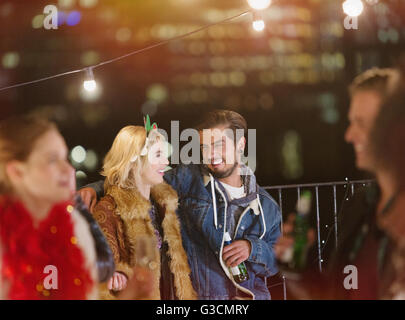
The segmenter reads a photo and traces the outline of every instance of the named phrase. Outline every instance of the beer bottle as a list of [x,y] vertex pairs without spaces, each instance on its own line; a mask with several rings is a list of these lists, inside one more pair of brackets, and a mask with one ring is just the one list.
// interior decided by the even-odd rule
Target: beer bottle
[[[237,283],[241,283],[245,281],[249,280],[249,274],[248,274],[246,266],[244,262],[243,262],[236,267],[230,267],[229,269],[234,279]],[[226,231],[224,241],[224,246],[232,244],[232,240],[229,233],[227,232]]]
[[295,270],[300,271],[304,269],[306,265],[307,260],[308,246],[308,239],[307,235],[309,230],[308,213],[310,212],[312,195],[309,191],[306,191],[301,194],[300,200],[297,203],[297,213],[295,221],[294,234],[295,240],[293,250],[293,258],[290,267]]

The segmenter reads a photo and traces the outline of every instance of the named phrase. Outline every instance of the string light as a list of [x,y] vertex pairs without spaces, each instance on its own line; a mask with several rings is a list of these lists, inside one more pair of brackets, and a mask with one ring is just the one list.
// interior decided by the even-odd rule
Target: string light
[[253,9],[258,10],[262,10],[266,9],[271,5],[272,1],[273,0],[247,0],[248,3]]
[[0,88],[0,92],[1,91],[24,86],[41,82],[48,80],[57,78],[73,74],[82,72],[86,72],[86,79],[83,83],[84,89],[89,92],[95,90],[97,86],[93,73],[93,69],[118,61],[133,55],[139,54],[157,47],[165,45],[173,41],[176,41],[182,39],[209,28],[218,25],[234,20],[247,14],[252,11],[248,10],[234,16],[224,19],[221,21],[203,26],[187,33],[162,41],[144,48],[140,49],[112,59],[105,61],[99,63],[90,67],[79,69],[74,70],[50,76],[30,81],[20,83]]
[[356,17],[360,15],[363,11],[364,7],[363,2],[360,0],[346,0],[343,4],[343,10],[348,16],[352,17]]
[[263,19],[261,14],[258,12],[253,12],[253,21],[252,25],[254,30],[258,32],[260,32],[264,30],[265,28],[265,23]]
[[96,81],[95,81],[93,72],[92,68],[87,68],[86,71],[86,78],[83,83],[83,86],[86,91],[91,92],[95,91],[97,87]]

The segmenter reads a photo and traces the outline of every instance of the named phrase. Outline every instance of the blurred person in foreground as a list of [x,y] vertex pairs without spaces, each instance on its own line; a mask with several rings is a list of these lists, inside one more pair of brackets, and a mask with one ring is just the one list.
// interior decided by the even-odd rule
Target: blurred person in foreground
[[353,195],[348,195],[348,201],[344,201],[338,219],[339,229],[337,250],[332,254],[326,273],[327,279],[333,279],[331,283],[330,298],[356,300],[374,300],[379,298],[380,278],[384,271],[383,263],[386,241],[386,236],[376,222],[376,214],[384,209],[392,196],[386,192],[383,181],[376,174],[373,155],[370,151],[370,136],[378,114],[387,112],[385,101],[390,97],[393,89],[400,81],[400,71],[393,69],[381,69],[373,68],[357,76],[350,87],[351,103],[348,117],[350,123],[345,135],[345,140],[353,145],[356,158],[356,167],[369,173],[378,180],[372,185],[356,191]]
[[402,76],[402,81],[398,81],[393,92],[387,100],[378,116],[370,137],[370,143],[369,148],[374,160],[374,169],[376,177],[381,189],[381,194],[386,194],[386,201],[379,208],[377,212],[377,225],[383,230],[386,235],[386,241],[384,245],[381,249],[382,257],[382,265],[384,272],[382,273],[379,288],[379,297],[382,299],[405,299],[405,170],[404,166],[405,162],[405,91],[404,80]]
[[[382,209],[390,198],[388,194],[380,189],[379,182],[352,193],[346,194],[338,218],[338,242],[336,251],[333,247],[334,243],[328,240],[322,252],[330,252],[329,257],[325,259],[327,263],[321,275],[315,265],[309,266],[305,273],[305,278],[302,285],[306,290],[306,297],[310,296],[313,299],[342,299],[346,300],[369,299],[379,299],[379,253],[386,240],[383,233],[376,224],[376,212]],[[349,126],[345,134],[345,140],[353,145],[356,159],[356,167],[365,172],[368,177],[372,177],[375,170],[373,157],[368,147],[370,134],[379,113],[385,112],[383,106],[384,102],[390,94],[394,85],[399,79],[399,72],[394,69],[383,69],[373,68],[362,73],[355,78],[349,88],[351,100],[348,116],[349,120]],[[276,250],[280,259],[286,249],[294,243],[292,236],[286,235],[279,240]],[[345,285],[345,280],[351,274],[345,273],[346,266],[355,266],[357,271],[356,288]],[[292,228],[288,220],[284,226],[287,230]]]
[[[18,116],[0,122],[0,299],[37,300],[45,299],[70,300],[98,299],[98,282],[106,280],[114,270],[114,264],[111,260],[111,252],[96,224],[83,205],[76,201],[79,197],[75,196],[75,175],[73,169],[67,160],[67,147],[55,124],[46,120],[28,116]],[[148,295],[152,289],[150,275],[146,268],[137,268],[138,278],[134,279],[120,298],[125,299],[140,299]]]
[[76,192],[75,173],[76,172],[72,171],[73,176],[72,181],[72,191],[75,209],[83,216],[87,222],[89,226],[92,236],[95,242],[97,270],[98,270],[98,281],[101,283],[105,282],[110,279],[115,269],[114,257],[107,241],[104,236],[104,235],[99,226],[89,211],[88,207],[84,204],[80,196]]
[[71,189],[73,169],[67,159],[68,150],[64,140],[53,123],[41,119],[26,117],[16,117],[1,122],[0,127],[0,293],[0,299],[21,299],[25,300],[50,299],[96,299],[98,295],[97,285],[98,281],[95,246],[88,224],[78,211],[74,209]]
[[139,275],[133,272],[133,268],[141,263],[144,258],[150,260],[145,263],[151,270],[154,287],[147,299],[160,300],[189,300],[197,298],[190,279],[191,273],[186,254],[183,247],[179,221],[176,214],[178,203],[178,196],[171,186],[163,181],[163,176],[168,164],[168,145],[163,136],[158,132],[157,128],[150,125],[149,118],[144,127],[138,126],[126,126],[120,130],[104,160],[102,175],[106,177],[104,184],[105,196],[95,205],[93,213],[108,240],[114,255],[116,270],[106,286],[103,285],[100,292],[103,299],[115,299],[127,286],[128,280]]

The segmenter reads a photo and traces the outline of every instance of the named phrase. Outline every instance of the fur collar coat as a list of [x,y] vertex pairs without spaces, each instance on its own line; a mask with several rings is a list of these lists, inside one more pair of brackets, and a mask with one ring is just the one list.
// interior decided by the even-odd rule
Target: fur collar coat
[[[116,271],[123,273],[129,278],[133,275],[133,268],[136,263],[136,248],[140,239],[155,239],[154,227],[150,215],[151,203],[146,199],[135,189],[124,189],[114,186],[107,188],[105,196],[99,201],[94,210],[94,216],[100,225],[108,241],[113,252],[116,265]],[[167,242],[168,247],[169,267],[174,279],[174,291],[179,299],[193,300],[197,297],[192,285],[190,277],[190,269],[185,251],[182,244],[180,225],[176,212],[178,201],[177,193],[166,183],[164,182],[151,188],[151,197],[156,205],[157,212],[162,218],[163,241]],[[155,300],[160,299],[160,278],[161,269],[160,252],[157,246],[153,246],[153,260],[148,265],[153,274],[154,284],[154,290],[150,299]],[[107,299],[114,299],[114,293],[109,291],[105,284],[101,291],[101,297]]]

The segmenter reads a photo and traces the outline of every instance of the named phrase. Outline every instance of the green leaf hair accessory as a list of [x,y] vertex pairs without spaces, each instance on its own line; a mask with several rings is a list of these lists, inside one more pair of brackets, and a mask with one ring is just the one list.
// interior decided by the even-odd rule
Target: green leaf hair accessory
[[[145,140],[145,143],[140,153],[140,156],[143,156],[147,155],[148,151],[148,147],[149,141],[148,137],[149,133],[153,130],[157,130],[158,128],[158,127],[155,121],[151,126],[149,115],[147,115],[144,119],[145,131],[146,129],[147,136]],[[136,155],[131,158],[131,163],[135,162],[138,159],[138,155]]]
[[144,121],[145,127],[147,134],[148,135],[150,131],[155,130],[159,129],[157,125],[155,121],[151,126],[150,122],[150,118],[149,115],[146,115],[146,117],[144,117]]

